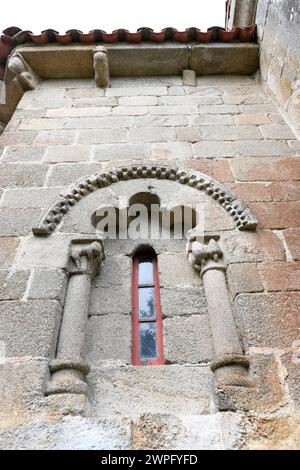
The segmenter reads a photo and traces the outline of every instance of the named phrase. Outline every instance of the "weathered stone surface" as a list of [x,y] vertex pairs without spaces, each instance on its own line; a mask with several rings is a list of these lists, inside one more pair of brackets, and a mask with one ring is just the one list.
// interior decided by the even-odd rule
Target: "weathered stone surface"
[[256,203],[250,203],[249,206],[253,212],[256,216],[258,220],[259,225],[264,228],[278,229],[285,228],[296,228],[300,226],[300,201],[293,201],[289,202],[268,202],[264,204]]
[[[45,383],[45,379],[48,373],[48,360],[40,358],[13,358],[7,357],[5,362],[1,363],[0,386],[1,401],[0,406],[1,425],[0,438],[0,443],[1,449],[5,449],[7,445],[17,449],[15,438],[15,427],[20,427],[27,421],[30,414],[36,414],[40,403],[43,398]],[[10,434],[9,428],[13,429],[10,439],[10,444],[5,440],[6,433]]]
[[74,107],[82,108],[83,107],[107,107],[116,106],[117,102],[116,98],[112,97],[101,97],[97,98],[82,98],[74,99],[73,104]]
[[243,181],[275,181],[300,180],[300,158],[290,158],[286,159],[274,158],[238,158],[231,161],[231,166],[236,179]]
[[64,98],[65,89],[56,89],[54,88],[50,90],[37,90],[27,91],[23,96],[21,100],[18,105],[18,109],[46,108],[51,108],[72,107],[72,100],[69,98]]
[[64,94],[65,97],[74,98],[72,99],[79,98],[98,98],[104,96],[105,90],[101,88],[97,87],[87,87],[85,84],[84,87],[80,88],[68,88]]
[[286,125],[263,125],[259,127],[262,134],[265,139],[277,139],[281,140],[286,139],[295,139],[295,137],[293,133],[290,128]]
[[214,105],[219,104],[223,103],[222,102],[221,98],[217,96],[213,96],[207,95],[209,96],[164,96],[160,99],[159,103],[162,105],[171,106],[189,106],[210,104]]
[[60,125],[67,129],[104,129],[108,128],[110,129],[117,128],[121,128],[132,127],[134,124],[134,117],[126,117],[111,115],[107,115],[104,117],[79,117],[66,120],[61,119]]
[[26,148],[18,147],[6,147],[2,157],[2,163],[28,162],[33,163],[40,162],[43,156],[45,149],[41,147],[30,147]]
[[285,251],[282,242],[278,239],[274,233],[268,230],[263,230],[256,233],[245,233],[241,234],[237,237],[234,232],[225,232],[222,236],[220,243],[224,248],[225,257],[228,263],[234,263],[257,262],[261,261],[284,260],[285,258]]
[[197,106],[183,105],[178,105],[171,106],[159,105],[157,106],[152,106],[148,108],[148,112],[149,112],[153,115],[181,115],[198,114],[198,108]]
[[112,109],[112,115],[119,116],[140,116],[144,115],[148,113],[148,108],[145,106],[117,106]]
[[31,229],[38,221],[41,216],[42,211],[39,209],[26,208],[28,209],[14,209],[14,212],[10,209],[0,209],[0,234],[3,236],[15,236],[26,235],[31,233]]
[[226,105],[222,104],[216,105],[202,105],[202,104],[198,106],[198,113],[201,115],[205,115],[210,114],[214,115],[225,114],[232,114],[239,113],[239,107],[236,105]]
[[299,349],[299,341],[295,341],[297,347],[298,345],[298,349],[293,350],[292,353],[288,353],[282,356],[281,357],[281,361],[287,371],[287,375],[286,379],[289,386],[289,392],[297,407],[300,408],[300,375],[299,358],[297,353]]
[[177,140],[181,141],[185,142],[185,141],[194,143],[203,139],[203,132],[202,127],[187,127],[185,128],[180,128],[176,129]]
[[128,159],[138,159],[148,157],[150,154],[150,146],[146,144],[103,144],[94,147],[94,160],[100,161],[104,161]]
[[259,292],[263,291],[263,285],[256,264],[252,263],[241,263],[237,264],[230,264],[227,268],[227,273],[228,285],[233,299],[237,294],[246,292],[248,293],[255,292]]
[[84,108],[76,107],[69,108],[47,109],[47,117],[52,118],[61,118],[65,117],[70,118],[86,117],[99,116],[103,116],[111,114],[112,107],[94,107],[91,106],[87,107],[82,107]]
[[154,142],[175,141],[176,139],[175,133],[175,129],[164,127],[146,127],[144,128],[133,128],[129,130],[129,141],[134,142]]
[[185,254],[165,253],[158,255],[158,265],[159,271],[160,283],[162,287],[169,286],[188,287],[197,286],[201,285],[199,274],[191,267],[187,261]]
[[248,383],[248,387],[222,386],[217,387],[215,395],[216,400],[216,404],[220,410],[226,410],[229,402],[233,410],[248,411],[255,413],[262,414],[275,412],[281,409],[285,402],[286,397],[282,381],[282,369],[278,360],[273,354],[259,354],[251,355],[250,365],[247,377]]
[[249,203],[247,202],[272,201],[272,183],[267,182],[266,184],[262,182],[258,183],[250,182],[252,183],[241,183],[237,182],[230,185],[230,189],[240,198],[242,202]]
[[9,268],[13,264],[14,260],[20,241],[18,238],[13,237],[0,237],[0,263],[2,268],[4,269]]
[[118,361],[124,364],[131,364],[132,321],[131,317],[119,314],[108,314],[110,315],[91,316],[88,321],[86,329],[85,348],[85,355],[90,362],[96,364],[102,361]]
[[0,300],[13,300],[18,299],[22,297],[25,291],[29,274],[29,271],[18,271],[14,272],[14,271],[10,272],[9,270],[0,270]]
[[195,363],[206,362],[212,359],[213,355],[213,351],[212,342],[209,324],[209,320],[207,315],[193,315],[186,317],[181,317],[168,318],[163,321],[164,347],[164,356],[167,363]]
[[50,166],[47,176],[46,180],[47,186],[62,186],[66,187],[71,184],[89,175],[100,173],[102,168],[102,165],[98,163],[78,163],[74,164],[70,163],[64,164],[58,164]]
[[150,87],[117,87],[112,86],[106,90],[106,96],[128,97],[133,96],[157,96],[166,95],[167,93],[167,87],[165,86],[155,87],[156,86]]
[[53,202],[60,192],[60,188],[37,188],[39,189],[31,188],[25,188],[21,189],[7,189],[4,194],[0,206],[6,208],[46,208]]
[[[221,126],[226,126],[224,125],[232,126],[234,125],[234,121],[232,116],[229,114],[224,114],[200,114],[196,116],[189,116],[189,125],[193,127],[194,126],[214,126],[212,125]],[[249,123],[250,126],[253,123]]]
[[283,231],[284,237],[287,244],[288,249],[291,255],[292,259],[300,261],[300,246],[299,242],[300,236],[300,229],[298,228],[293,229],[291,228],[292,229],[287,229]]
[[[288,145],[286,141],[272,140],[237,140],[232,143],[234,151],[235,156],[250,157],[264,157],[271,156],[269,157],[280,156],[285,156],[293,153],[292,152]],[[244,129],[238,128],[242,130]]]
[[207,308],[205,295],[203,290],[200,286],[196,288],[187,288],[181,289],[177,287],[173,288],[165,287],[160,290],[160,298],[163,316],[165,317],[194,315],[207,313]]
[[16,448],[26,450],[28,449],[41,450],[121,450],[131,449],[131,421],[125,417],[107,417],[103,419],[87,418],[76,416],[69,416],[58,421],[53,420],[50,422],[41,418],[7,432],[0,437],[3,449],[14,449]]
[[119,100],[119,106],[154,106],[158,104],[158,97],[154,96],[150,96],[146,95],[148,96],[140,96],[120,97]]
[[57,269],[34,269],[31,277],[30,282],[28,293],[28,299],[46,299],[59,300],[63,305],[67,286],[67,277],[65,271]]
[[147,127],[170,127],[183,126],[187,125],[187,117],[182,115],[177,115],[179,116],[173,115],[161,116],[155,115],[153,116],[148,114],[147,116],[137,117],[135,119],[135,126],[144,128]]
[[195,72],[192,70],[187,69],[183,71],[182,77],[183,85],[188,86],[196,86],[197,84],[197,78]]
[[70,235],[55,234],[48,238],[37,237],[33,236],[29,237],[23,244],[18,253],[18,257],[16,261],[16,267],[19,269],[46,268],[44,269],[57,268],[66,268],[69,254]]
[[107,256],[103,263],[100,273],[97,275],[93,281],[93,286],[97,288],[98,287],[111,287],[116,286],[127,285],[129,280],[131,279],[132,271],[132,260],[129,256],[125,256],[122,252],[119,256]]
[[71,146],[62,145],[58,146],[53,146],[47,147],[45,155],[43,161],[47,163],[54,163],[73,162],[89,160],[91,153],[91,147],[86,145],[73,145]]
[[132,445],[134,449],[173,450],[203,450],[230,449],[236,446],[240,436],[239,425],[240,417],[233,413],[222,413],[210,415],[194,416],[181,416],[152,414],[148,413],[143,415],[133,422],[132,433]]
[[261,114],[253,113],[247,113],[243,114],[238,114],[234,116],[234,120],[237,125],[240,126],[247,126],[256,125],[269,124],[272,122],[270,116],[269,118],[270,113],[259,113]]
[[74,130],[56,130],[46,131],[46,130],[38,133],[34,141],[34,145],[69,145],[75,143],[77,132]]
[[88,377],[89,391],[94,413],[98,416],[117,413],[124,416],[137,417],[144,413],[171,413],[177,415],[197,415],[208,412],[211,400],[212,374],[208,366],[186,366],[172,365],[155,367],[151,366],[136,367],[132,366],[112,366],[108,365],[100,367],[94,367]]
[[196,159],[194,160],[189,160],[187,163],[188,167],[189,167],[207,175],[220,182],[233,182],[234,180],[229,164],[228,160],[222,160],[200,159]]
[[132,306],[131,305],[131,290],[130,277],[125,283],[117,288],[109,287],[99,287],[95,286],[91,294],[90,305],[90,309],[89,311],[90,315],[100,315],[113,314],[118,313],[126,315],[130,315]]
[[56,342],[61,315],[61,307],[59,302],[50,300],[37,300],[33,301],[4,301],[0,303],[1,337],[1,341],[5,342],[7,356],[53,356],[55,352]]
[[47,165],[19,164],[5,164],[1,165],[0,180],[0,187],[6,188],[7,187],[18,187],[43,186],[46,174],[48,167]]
[[99,144],[119,142],[127,142],[127,133],[126,129],[87,129],[79,131],[78,143],[87,144]]
[[24,147],[31,144],[37,135],[36,132],[30,131],[16,131],[14,132],[4,132],[1,136],[1,145],[4,146],[13,146]]
[[297,338],[297,325],[299,321],[297,317],[299,313],[300,294],[296,292],[292,293],[253,294],[239,294],[236,298],[235,303],[238,320],[243,333],[244,342],[247,347],[267,347],[281,348],[290,347],[292,342]]
[[185,142],[165,142],[161,143],[151,144],[151,156],[154,158],[184,158],[192,156],[192,149],[190,144]]
[[202,141],[197,143],[192,146],[194,156],[197,157],[233,157],[235,154],[232,142],[228,141],[229,142],[209,141]]
[[273,201],[300,201],[300,181],[287,181],[285,182],[275,182],[271,184],[269,189],[272,196]]
[[300,262],[295,261],[286,263],[282,262],[273,262],[263,263],[258,266],[262,279],[264,286],[267,291],[291,291],[300,290]]
[[246,140],[246,141],[251,139],[256,140],[262,138],[256,126],[244,126],[242,128],[235,126],[221,126],[215,125],[213,126],[202,126],[201,129],[203,140],[214,140],[231,141]]

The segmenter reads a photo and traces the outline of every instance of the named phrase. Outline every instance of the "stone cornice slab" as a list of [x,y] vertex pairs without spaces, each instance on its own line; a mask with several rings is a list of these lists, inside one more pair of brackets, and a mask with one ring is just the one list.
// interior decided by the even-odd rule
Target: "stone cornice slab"
[[[182,75],[183,70],[189,69],[194,70],[197,75],[222,74],[251,74],[257,71],[259,46],[254,43],[209,43],[205,44],[193,43],[182,44],[171,42],[165,42],[161,44],[146,43],[134,44],[115,43],[111,44],[105,44],[109,66],[109,73],[111,77]],[[16,55],[21,58],[35,77],[33,82],[37,83],[39,79],[64,78],[92,78],[95,74],[93,58],[97,45],[93,44],[84,45],[80,44],[60,45],[56,44],[39,45],[25,44],[14,49],[9,58],[8,62]],[[25,90],[16,86],[15,74],[7,66],[0,101],[0,121],[7,124]]]

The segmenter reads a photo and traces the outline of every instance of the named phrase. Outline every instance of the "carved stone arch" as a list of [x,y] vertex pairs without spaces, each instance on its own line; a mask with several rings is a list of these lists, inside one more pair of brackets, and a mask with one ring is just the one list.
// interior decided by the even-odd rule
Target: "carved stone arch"
[[133,179],[150,178],[173,181],[194,188],[199,191],[203,191],[222,206],[234,220],[236,227],[240,230],[255,230],[257,225],[256,219],[247,207],[243,205],[239,199],[230,191],[218,182],[206,175],[195,171],[183,170],[165,166],[131,166],[127,167],[116,168],[103,173],[89,176],[78,182],[65,193],[60,195],[46,211],[36,226],[32,229],[35,236],[48,236],[56,229],[64,216],[76,203],[89,194],[101,188],[107,187],[114,183]]

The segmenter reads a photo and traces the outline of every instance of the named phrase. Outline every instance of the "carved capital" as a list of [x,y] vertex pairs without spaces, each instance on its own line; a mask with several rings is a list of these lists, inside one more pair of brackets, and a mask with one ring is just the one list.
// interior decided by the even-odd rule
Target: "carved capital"
[[98,46],[95,50],[93,57],[93,62],[95,73],[95,81],[98,87],[107,87],[109,84],[110,79],[109,72],[109,66],[107,53],[107,49],[103,46]]
[[102,240],[85,243],[78,243],[73,245],[71,249],[70,260],[70,265],[69,270],[70,274],[90,274],[92,279],[98,274],[105,256],[103,244]]
[[20,53],[16,53],[8,60],[8,67],[10,71],[16,75],[13,80],[16,86],[18,86],[23,92],[34,89],[37,87],[39,80],[38,76],[32,69],[24,59]]
[[223,254],[222,250],[219,245],[214,239],[210,239],[207,245],[201,243],[197,241],[190,241],[188,245],[187,254],[189,263],[203,275],[207,270],[213,269],[225,271],[225,266],[223,262]]

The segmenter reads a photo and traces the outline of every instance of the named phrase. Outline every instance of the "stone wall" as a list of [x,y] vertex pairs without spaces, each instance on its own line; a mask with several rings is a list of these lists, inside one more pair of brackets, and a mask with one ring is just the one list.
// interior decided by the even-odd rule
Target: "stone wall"
[[258,34],[260,45],[260,71],[262,80],[271,91],[284,113],[285,117],[294,129],[295,133],[299,136],[300,132],[300,58],[300,39],[299,35],[300,21],[300,5],[298,1],[292,0],[258,0],[256,21],[258,26]]
[[[299,312],[299,281],[300,187],[299,142],[273,102],[254,77],[215,77],[198,77],[198,86],[183,86],[181,77],[113,79],[108,90],[97,89],[92,80],[45,80],[37,90],[26,92],[0,140],[1,232],[0,244],[1,268],[0,338],[6,347],[7,360],[1,366],[1,424],[0,447],[5,448],[222,448],[241,447],[260,448],[297,446],[296,420],[299,407],[297,319]],[[237,412],[217,412],[212,395],[213,376],[208,365],[212,349],[201,280],[185,260],[185,242],[157,242],[164,329],[165,355],[169,365],[137,368],[131,365],[130,288],[132,243],[107,241],[103,271],[93,281],[85,349],[92,366],[88,381],[90,408],[83,417],[80,404],[73,406],[61,399],[44,395],[49,376],[48,361],[54,357],[67,283],[66,268],[70,238],[92,233],[91,213],[100,201],[118,194],[118,187],[125,191],[151,188],[167,196],[172,191],[167,184],[152,181],[120,183],[89,195],[72,208],[56,231],[48,237],[35,237],[31,230],[44,211],[61,191],[85,176],[120,165],[147,164],[167,164],[200,171],[222,183],[248,205],[258,220],[257,232],[238,231],[226,212],[207,196],[208,212],[205,229],[218,235],[228,264],[227,282],[245,352],[251,355],[252,388],[237,394]]]

